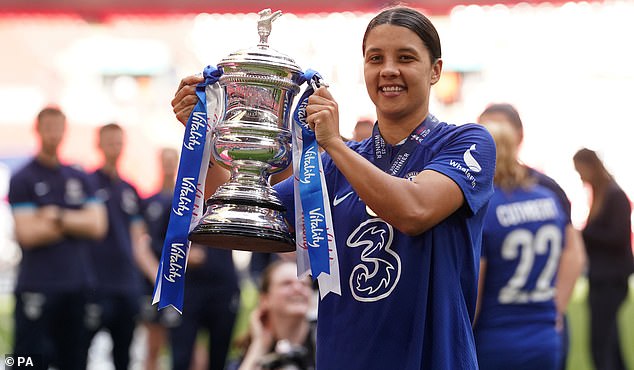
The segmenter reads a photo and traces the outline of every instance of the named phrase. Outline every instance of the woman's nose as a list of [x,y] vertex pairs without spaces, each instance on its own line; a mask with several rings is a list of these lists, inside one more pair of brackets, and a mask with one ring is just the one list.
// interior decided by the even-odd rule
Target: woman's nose
[[399,70],[397,65],[394,61],[388,60],[386,60],[381,69],[381,77],[393,77],[398,75],[399,74]]

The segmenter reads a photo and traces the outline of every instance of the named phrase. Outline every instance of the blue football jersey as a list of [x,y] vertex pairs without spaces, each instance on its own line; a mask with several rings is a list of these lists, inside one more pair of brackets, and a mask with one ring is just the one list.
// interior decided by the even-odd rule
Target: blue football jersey
[[509,193],[497,188],[489,204],[483,231],[482,258],[486,260],[486,268],[480,313],[475,326],[475,335],[481,369],[539,369],[544,370],[557,368],[560,342],[555,328],[556,318],[556,309],[554,301],[554,286],[562,250],[565,243],[565,231],[567,216],[555,194],[544,186],[536,185],[527,190],[519,188]]
[[[15,292],[34,291],[47,293],[66,292],[74,292],[92,287],[95,282],[94,269],[88,253],[92,240],[70,237],[51,244],[31,249],[21,249],[23,253],[18,272]],[[62,165],[53,168],[45,166],[34,159],[11,177],[8,197],[12,208],[17,211],[21,208],[36,208],[49,205],[54,205],[68,209],[79,209],[91,202],[96,202],[95,191],[86,173],[74,167]]]
[[[463,207],[431,229],[417,236],[404,235],[370,211],[326,153],[322,158],[330,200],[341,276],[341,296],[330,294],[320,301],[318,313],[317,344],[317,369],[360,369],[438,370],[477,369],[477,361],[471,325],[475,309],[482,225],[486,204],[493,191],[492,183],[495,164],[495,145],[489,133],[480,125],[467,124],[460,126],[438,123],[424,139],[419,137],[407,161],[398,164],[397,176],[412,179],[423,170],[433,170],[448,176],[461,188],[465,199]],[[292,180],[287,180],[275,186],[288,209],[287,219],[292,223],[294,219]],[[359,143],[349,142],[349,147],[376,165],[375,146],[371,137]]]
[[115,180],[101,170],[97,170],[90,176],[97,189],[96,194],[106,205],[108,216],[108,231],[105,238],[95,242],[90,250],[93,260],[100,290],[111,293],[140,293],[140,272],[136,264],[133,254],[133,248],[130,229],[133,223],[142,221],[140,198],[136,190],[131,184],[120,178]]

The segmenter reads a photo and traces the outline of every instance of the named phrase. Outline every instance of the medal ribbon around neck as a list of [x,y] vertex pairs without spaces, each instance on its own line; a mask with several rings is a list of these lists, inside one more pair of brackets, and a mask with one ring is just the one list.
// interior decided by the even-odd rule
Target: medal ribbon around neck
[[391,152],[394,148],[387,144],[381,135],[377,124],[373,128],[374,155],[376,165],[385,172],[393,176],[397,176],[405,166],[415,149],[416,145],[420,144],[439,122],[437,118],[431,114],[428,114],[424,121],[407,137],[405,141],[398,149],[398,153],[392,161]]
[[171,305],[182,314],[186,266],[190,243],[188,236],[189,232],[197,225],[203,214],[204,196],[204,186],[211,153],[210,134],[213,128],[224,114],[222,90],[217,82],[222,74],[220,70],[213,66],[207,66],[203,72],[204,82],[197,85],[196,90],[198,101],[186,124],[171,211],[155,284],[152,304],[158,303],[159,310]]

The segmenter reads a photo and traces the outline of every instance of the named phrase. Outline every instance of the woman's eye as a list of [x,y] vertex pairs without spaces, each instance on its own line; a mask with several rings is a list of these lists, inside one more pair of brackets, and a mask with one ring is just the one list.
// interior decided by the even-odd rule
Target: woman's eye
[[368,57],[368,61],[371,62],[379,62],[381,59],[381,57],[377,55],[373,55],[373,56]]

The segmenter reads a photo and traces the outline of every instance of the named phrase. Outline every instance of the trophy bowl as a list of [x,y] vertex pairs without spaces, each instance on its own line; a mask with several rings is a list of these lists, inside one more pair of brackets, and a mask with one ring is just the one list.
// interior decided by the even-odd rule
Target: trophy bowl
[[224,116],[212,130],[211,148],[212,154],[218,163],[230,171],[230,180],[219,187],[206,202],[207,208],[199,223],[189,234],[189,241],[217,248],[265,252],[289,252],[295,250],[295,241],[284,218],[285,208],[269,183],[270,175],[284,170],[290,165],[292,159],[290,122],[292,102],[300,89],[299,80],[303,72],[291,58],[270,48],[267,41],[271,28],[271,23],[281,12],[271,13],[268,8],[259,13],[258,30],[261,42],[256,47],[236,52],[221,60],[217,67],[223,71],[219,81],[224,97]]

